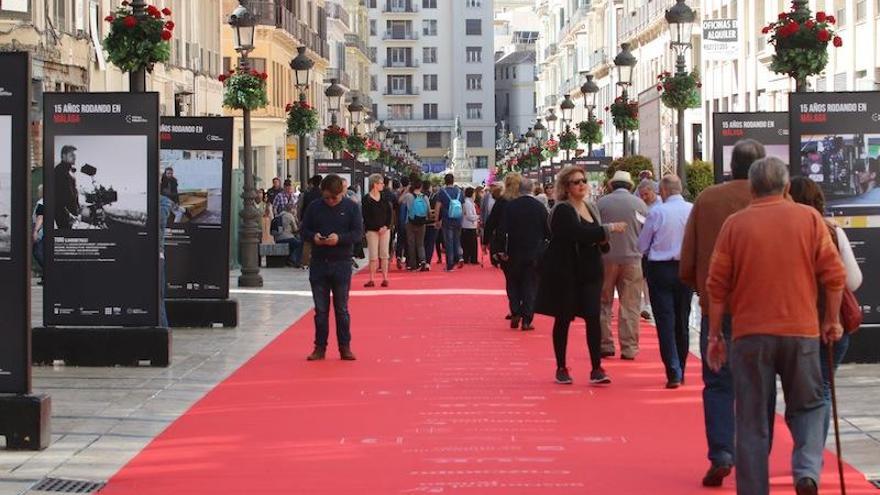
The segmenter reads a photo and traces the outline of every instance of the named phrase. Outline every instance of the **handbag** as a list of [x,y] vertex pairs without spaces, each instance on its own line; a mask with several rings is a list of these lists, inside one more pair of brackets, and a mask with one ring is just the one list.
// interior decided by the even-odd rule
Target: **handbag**
[[[851,334],[856,332],[862,324],[863,320],[863,315],[861,307],[854,293],[848,288],[844,287],[842,295],[840,314],[840,322],[846,334]],[[828,225],[828,229],[835,247],[839,249],[838,239],[834,225]]]

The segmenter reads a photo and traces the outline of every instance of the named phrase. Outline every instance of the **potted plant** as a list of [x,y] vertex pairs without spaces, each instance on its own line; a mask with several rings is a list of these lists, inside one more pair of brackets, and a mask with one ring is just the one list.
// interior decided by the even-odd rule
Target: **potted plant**
[[578,135],[569,129],[567,129],[561,133],[559,137],[560,148],[564,150],[576,150],[578,145]]
[[698,71],[677,73],[664,72],[658,76],[657,90],[661,93],[661,100],[666,107],[677,110],[683,110],[691,108],[698,108],[701,106],[700,93],[701,84]]
[[547,159],[551,159],[556,157],[559,153],[559,142],[551,137],[551,138],[546,141],[543,148],[542,153],[543,158]]
[[109,32],[102,42],[109,61],[124,72],[132,72],[142,69],[151,71],[156,63],[163,63],[169,60],[171,51],[170,42],[175,25],[170,19],[172,12],[169,8],[160,9],[153,5],[147,5],[144,16],[136,17],[132,8],[126,0],[115,11],[103,19],[110,24]]
[[345,129],[335,125],[331,125],[323,130],[323,143],[324,147],[331,151],[334,155],[346,149],[348,145],[348,134]]
[[797,91],[802,92],[807,90],[807,77],[821,73],[826,67],[828,60],[827,48],[829,43],[836,47],[842,47],[842,39],[830,28],[836,23],[836,19],[822,11],[817,12],[814,18],[807,6],[807,0],[794,0],[790,12],[780,12],[776,20],[763,28],[761,33],[770,35],[769,43],[774,46],[775,52],[772,57],[770,68],[774,72],[787,75],[795,80]]
[[268,103],[266,88],[267,73],[254,70],[245,70],[240,67],[230,70],[229,74],[222,74],[217,78],[224,84],[223,106],[238,110],[253,110],[265,107]]
[[619,131],[631,131],[638,130],[639,126],[638,115],[638,103],[633,100],[624,100],[622,96],[618,96],[610,106],[606,107],[606,111],[610,111],[612,115],[612,121],[615,128]]
[[379,142],[372,139],[368,139],[365,144],[365,150],[361,154],[362,158],[367,161],[375,161],[379,157],[381,150],[381,145]]
[[346,149],[350,154],[356,157],[365,151],[365,138],[357,134],[353,134],[347,138]]
[[592,114],[588,120],[578,123],[579,138],[582,143],[588,145],[601,143],[603,138],[602,127],[604,123],[602,120],[597,120]]
[[316,131],[318,128],[318,115],[316,110],[304,100],[301,100],[286,106],[287,116],[287,130],[288,134],[293,135],[303,136]]

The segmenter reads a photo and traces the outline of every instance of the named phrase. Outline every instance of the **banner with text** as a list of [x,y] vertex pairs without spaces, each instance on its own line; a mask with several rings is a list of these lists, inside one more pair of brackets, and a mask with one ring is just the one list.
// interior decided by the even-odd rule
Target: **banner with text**
[[168,218],[160,218],[160,222],[166,227],[165,246],[166,270],[166,298],[227,299],[229,295],[229,265],[231,161],[233,134],[233,119],[228,117],[162,117],[160,131],[160,194],[170,201],[171,213]]
[[30,102],[30,60],[27,53],[0,53],[0,64],[4,69],[0,74],[0,316],[0,342],[0,393],[13,393],[22,394],[31,392],[30,310],[31,227],[28,125]]
[[736,143],[743,139],[753,139],[763,144],[768,156],[773,156],[788,162],[789,152],[789,131],[788,112],[753,112],[749,113],[713,113],[713,159],[716,184],[731,179],[731,158],[733,149]]
[[156,326],[158,322],[159,287],[158,207],[159,159],[159,93],[46,93],[44,97],[44,121],[45,131],[43,149],[46,249],[46,269],[43,310],[45,326]]
[[807,176],[819,184],[826,195],[826,211],[840,225],[844,227],[863,275],[863,284],[855,294],[862,306],[865,323],[880,324],[880,92],[854,92],[850,93],[792,93],[789,100],[791,136],[790,155],[792,174]]
[[704,60],[714,60],[721,61],[735,59],[739,54],[739,28],[737,19],[711,19],[713,20],[702,20],[702,28],[703,32],[701,49],[701,54]]

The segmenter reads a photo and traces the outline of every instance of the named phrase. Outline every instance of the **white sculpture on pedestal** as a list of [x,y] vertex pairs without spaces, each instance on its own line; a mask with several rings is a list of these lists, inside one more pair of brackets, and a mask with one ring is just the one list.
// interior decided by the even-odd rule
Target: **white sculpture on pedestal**
[[457,183],[471,183],[473,179],[473,169],[467,155],[466,142],[463,136],[461,125],[460,117],[456,116],[453,133],[452,148],[452,153],[451,168]]

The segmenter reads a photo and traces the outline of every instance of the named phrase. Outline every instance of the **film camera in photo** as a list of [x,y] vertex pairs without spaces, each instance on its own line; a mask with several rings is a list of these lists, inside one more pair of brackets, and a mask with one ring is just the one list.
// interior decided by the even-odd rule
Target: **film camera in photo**
[[801,173],[818,183],[822,188],[829,200],[829,205],[837,207],[877,207],[880,211],[880,189],[877,184],[880,179],[880,134],[830,134],[828,135],[806,135],[801,137]]

